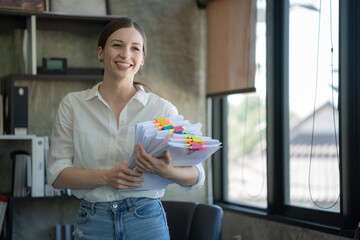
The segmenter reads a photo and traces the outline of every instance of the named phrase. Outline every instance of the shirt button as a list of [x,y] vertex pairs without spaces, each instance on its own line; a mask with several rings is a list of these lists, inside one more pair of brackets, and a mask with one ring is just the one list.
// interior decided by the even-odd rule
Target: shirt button
[[119,206],[118,205],[117,203],[113,203],[112,207],[115,209]]
[[114,157],[110,157],[110,160],[114,161]]
[[113,139],[116,140],[116,135],[113,135]]

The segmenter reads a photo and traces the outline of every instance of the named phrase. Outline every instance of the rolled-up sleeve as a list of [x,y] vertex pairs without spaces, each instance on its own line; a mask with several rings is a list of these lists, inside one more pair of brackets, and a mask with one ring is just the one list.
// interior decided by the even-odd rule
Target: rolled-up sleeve
[[53,183],[64,168],[73,167],[73,155],[74,157],[73,144],[72,117],[72,113],[69,96],[68,94],[61,102],[57,112],[52,134],[51,139],[51,143],[48,163],[47,164],[47,180],[49,185],[52,185]]
[[204,169],[202,163],[200,163],[197,165],[194,166],[198,169],[199,174],[197,183],[194,185],[190,187],[182,186],[181,187],[182,189],[186,191],[189,190],[198,189],[202,187],[204,183],[205,179],[205,174]]

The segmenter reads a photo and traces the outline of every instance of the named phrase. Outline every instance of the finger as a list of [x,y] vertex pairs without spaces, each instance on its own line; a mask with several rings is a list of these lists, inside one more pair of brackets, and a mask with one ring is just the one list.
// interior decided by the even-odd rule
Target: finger
[[136,177],[142,177],[143,175],[144,174],[140,171],[128,169],[124,169],[124,171],[123,171],[127,176]]
[[142,144],[139,143],[137,147],[140,157],[141,156],[148,158],[148,157],[152,155],[148,154]]
[[168,160],[171,160],[171,156],[169,150],[165,150],[167,151],[164,151],[163,157]]
[[115,188],[120,189],[135,189],[142,186],[142,184],[140,183],[133,183],[121,182],[120,184],[119,182]]
[[135,157],[135,163],[141,161],[142,161],[143,157],[142,156],[141,150],[139,145],[141,144],[138,144],[137,148],[136,146]]
[[131,184],[132,183],[138,183],[143,182],[146,180],[142,177],[137,177],[126,175],[125,174],[122,178],[122,180],[126,182]]
[[133,186],[140,186],[138,185],[145,181],[145,179],[141,177],[139,177],[127,175],[124,173],[119,173],[117,177],[116,183],[118,184],[122,184],[123,185],[132,187]]
[[145,168],[149,168],[152,163],[152,156],[148,154],[147,153],[141,144],[138,144],[137,149],[137,151],[135,153],[136,158],[135,159],[135,164],[137,164],[141,163]]
[[119,165],[120,171],[121,171],[127,174],[128,175],[140,177],[143,175],[141,172],[134,170],[130,169],[125,165],[127,165],[127,161],[124,161],[119,164],[120,166]]
[[136,169],[137,169],[142,172],[148,173],[148,169],[142,162],[138,161],[136,163]]

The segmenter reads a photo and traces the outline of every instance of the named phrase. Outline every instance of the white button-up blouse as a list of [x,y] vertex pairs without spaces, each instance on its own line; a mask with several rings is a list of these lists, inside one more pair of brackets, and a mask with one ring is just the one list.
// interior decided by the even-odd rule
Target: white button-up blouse
[[[71,167],[85,169],[110,169],[125,160],[129,161],[132,154],[135,148],[135,124],[141,122],[163,117],[178,115],[176,107],[166,100],[152,93],[145,92],[142,87],[127,104],[120,114],[118,128],[115,116],[109,106],[102,97],[98,90],[100,83],[87,90],[67,94],[61,102],[58,109],[51,139],[51,145],[49,158],[47,168],[47,174],[48,184],[52,185],[55,180],[62,170],[67,167]],[[104,202],[118,200],[133,197],[140,197],[159,198],[163,196],[165,189],[141,191],[135,190],[120,191],[108,186],[102,186],[94,189],[75,189],[71,191],[76,197],[85,199],[90,202]],[[205,178],[204,170],[201,163],[196,166],[199,172],[199,178],[197,184],[189,188],[183,187],[185,189],[194,189],[199,188],[203,185]]]

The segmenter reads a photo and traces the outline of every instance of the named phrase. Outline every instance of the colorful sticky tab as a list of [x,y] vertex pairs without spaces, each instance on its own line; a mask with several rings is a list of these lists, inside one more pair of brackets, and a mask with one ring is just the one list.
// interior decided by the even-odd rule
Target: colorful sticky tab
[[203,146],[202,144],[198,143],[194,144],[191,144],[190,148],[189,146],[189,151],[203,151],[209,146]]
[[165,130],[168,130],[173,128],[173,125],[167,125],[169,126],[165,126],[161,129]]
[[194,142],[198,143],[202,143],[203,141],[204,140],[200,137],[194,136],[192,138]]
[[157,121],[156,122],[160,123],[163,122],[168,122],[169,120],[169,118],[159,118],[155,120]]
[[176,133],[184,131],[184,128],[181,126],[177,126],[173,128],[175,129],[174,130]]

